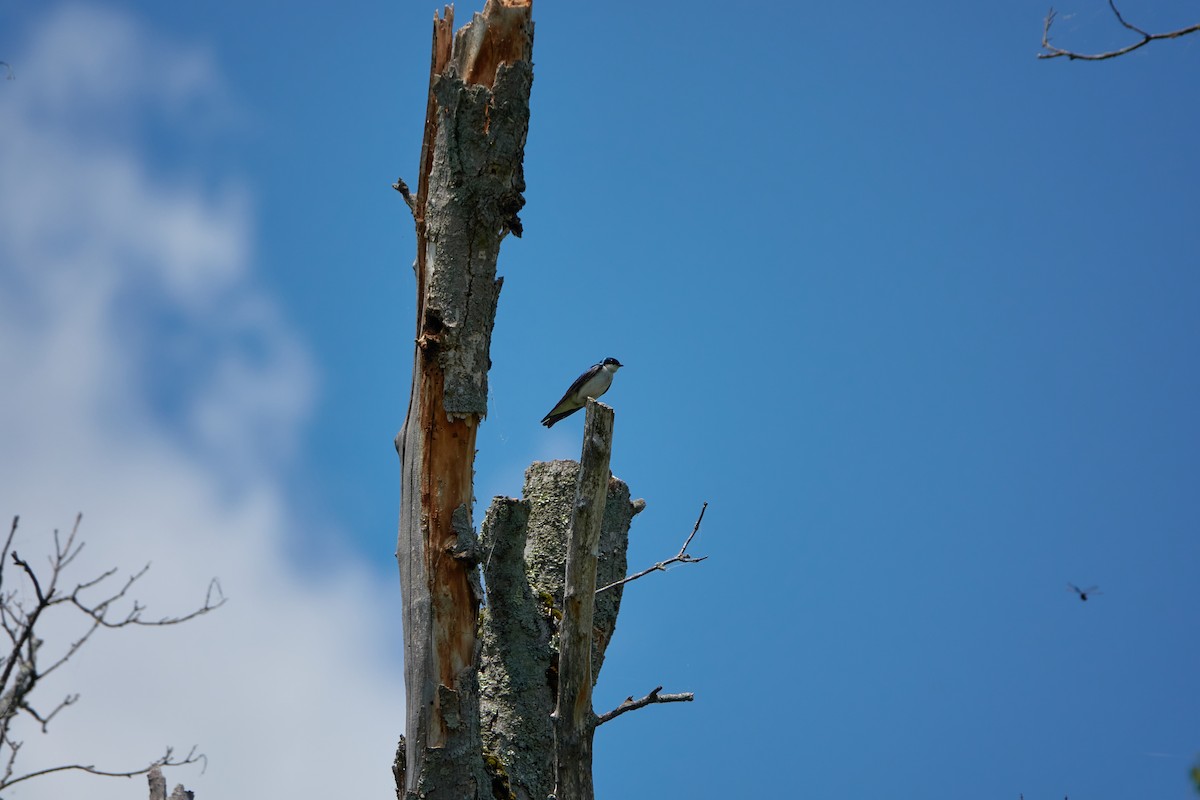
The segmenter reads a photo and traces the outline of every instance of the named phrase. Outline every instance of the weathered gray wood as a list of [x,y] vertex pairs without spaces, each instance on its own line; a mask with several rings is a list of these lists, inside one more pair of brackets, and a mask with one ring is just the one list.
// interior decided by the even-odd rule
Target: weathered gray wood
[[556,800],[592,800],[594,796],[592,777],[592,743],[596,720],[591,701],[594,679],[592,660],[594,611],[600,536],[607,494],[614,416],[611,408],[590,398],[587,405],[580,473],[571,521],[565,573],[563,615],[560,633],[558,690],[554,721],[556,761]]
[[528,127],[533,25],[528,0],[488,0],[485,10],[454,35],[452,7],[434,25],[430,88],[417,194],[412,206],[417,236],[417,333],[409,411],[396,443],[401,462],[401,502],[397,552],[402,591],[406,712],[404,791],[408,797],[454,800],[491,797],[491,783],[483,765],[478,702],[478,549],[471,520],[474,447],[477,426],[486,414],[490,341],[500,285],[495,269],[501,239],[520,227],[515,213],[523,206],[523,151]]
[[154,766],[147,774],[147,778],[149,786],[149,800],[167,800],[166,787],[166,781],[160,768]]
[[[480,677],[481,711],[486,761],[518,800],[544,800],[555,787],[552,714],[557,698],[557,632],[562,613],[567,541],[579,470],[577,461],[536,462],[526,470],[523,500],[495,497],[480,531],[488,605],[481,617],[482,655]],[[633,516],[645,506],[644,501],[631,502],[628,486],[615,477],[609,482],[599,543],[598,580],[610,582],[625,574],[629,527]],[[593,676],[598,676],[600,661],[615,628],[622,593],[609,591],[597,596],[593,620]]]
[[166,791],[166,781],[161,768],[156,766],[150,769],[147,774],[149,789],[149,800],[194,800],[194,793],[185,789],[182,784],[177,784],[168,798]]
[[495,497],[480,529],[488,603],[481,619],[482,650],[480,680],[485,758],[495,759],[496,772],[502,772],[517,800],[545,799],[554,786],[545,763],[552,758],[552,733],[548,724],[553,701],[547,685],[549,667],[552,661],[551,639],[553,632],[553,607],[538,595],[527,579],[524,558],[529,502],[505,497]]
[[[575,461],[536,462],[526,470],[524,496],[530,507],[525,555],[530,581],[536,592],[547,594],[562,617],[566,555],[579,472],[579,463]],[[645,507],[645,500],[631,501],[627,483],[614,477],[610,480],[601,531],[597,569],[598,585],[615,582],[625,575],[627,567],[628,533],[632,518]],[[606,649],[614,633],[623,593],[622,586],[596,596],[593,617],[593,683],[597,679]]]

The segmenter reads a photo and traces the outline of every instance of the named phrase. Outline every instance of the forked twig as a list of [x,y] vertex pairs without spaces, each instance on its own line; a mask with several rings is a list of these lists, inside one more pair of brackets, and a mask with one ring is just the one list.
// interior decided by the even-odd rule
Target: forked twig
[[1037,54],[1039,59],[1066,57],[1070,60],[1088,60],[1093,61],[1104,60],[1124,55],[1157,40],[1176,38],[1200,31],[1200,24],[1164,33],[1150,33],[1126,21],[1115,5],[1115,0],[1108,0],[1110,8],[1120,24],[1127,29],[1141,36],[1141,39],[1120,49],[1093,54],[1086,54],[1062,49],[1050,44],[1050,30],[1056,16],[1055,10],[1050,8],[1044,20],[1042,46],[1046,52]]
[[708,503],[705,502],[692,531],[683,544],[679,552],[674,556],[664,561],[659,562],[646,569],[597,589],[596,594],[632,581],[656,571],[665,571],[667,566],[676,563],[698,563],[707,559],[707,556],[696,557],[689,555],[686,551],[699,529]]

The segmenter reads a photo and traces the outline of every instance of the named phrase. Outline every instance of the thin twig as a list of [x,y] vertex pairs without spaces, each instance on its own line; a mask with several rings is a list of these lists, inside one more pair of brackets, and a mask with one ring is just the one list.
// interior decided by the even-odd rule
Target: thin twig
[[[158,620],[143,620],[140,615],[146,607],[135,600],[130,610],[122,620],[110,620],[107,616],[111,606],[125,596],[134,583],[146,574],[150,567],[148,564],[139,571],[128,578],[125,585],[115,594],[94,605],[90,606],[81,600],[78,595],[80,590],[95,585],[96,581],[79,585],[71,595],[64,598],[69,601],[81,611],[92,618],[98,625],[112,629],[133,625],[148,626],[162,626],[178,624],[208,613],[227,602],[219,583],[215,578],[210,581],[203,606],[196,610],[185,615],[176,617],[164,617]],[[105,574],[110,575],[113,571]]]
[[43,734],[48,732],[48,726],[51,721],[60,711],[69,706],[74,704],[79,698],[80,694],[70,694],[44,717],[29,705],[23,705],[22,708],[41,724]]
[[8,553],[18,527],[19,520],[19,516],[14,516],[10,530],[2,551],[0,551],[0,587],[3,587],[3,571],[4,563],[7,561]]
[[94,579],[77,584],[71,596],[63,599],[69,600],[73,597],[77,596],[79,592],[89,589],[105,580],[115,574],[118,570],[114,567],[102,573]]
[[1086,54],[1062,49],[1050,44],[1050,30],[1057,13],[1052,7],[1045,17],[1043,30],[1042,47],[1046,52],[1037,54],[1039,59],[1066,57],[1070,60],[1088,60],[1093,61],[1104,60],[1124,55],[1142,47],[1152,41],[1176,38],[1200,31],[1200,24],[1164,33],[1150,33],[1126,21],[1116,6],[1114,0],[1108,0],[1110,8],[1121,25],[1127,29],[1136,33],[1142,37],[1139,41],[1119,49],[1095,54]]
[[1121,24],[1128,29],[1148,38],[1152,38],[1155,36],[1127,22],[1123,17],[1115,5],[1114,0],[1109,0],[1109,6],[1113,13]]
[[657,563],[646,569],[609,584],[596,590],[596,594],[632,581],[656,571],[665,571],[666,567],[675,563],[698,563],[707,559],[707,556],[695,557],[686,553],[687,549],[700,527],[708,503],[705,502],[692,531],[677,554],[671,558]]
[[636,700],[631,695],[616,708],[597,718],[597,727],[627,712],[639,709],[651,704],[677,702],[689,702],[694,700],[694,693],[660,694],[663,687],[659,685],[647,695]]
[[54,533],[56,552],[52,563],[56,565],[57,569],[53,577],[57,579],[59,573],[64,569],[77,557],[84,547],[85,543],[81,542],[75,544],[83,514],[79,513],[76,517],[72,530],[67,539],[65,545],[60,546],[57,528]]
[[[115,573],[115,569],[108,571],[99,579],[77,585],[73,593],[55,599],[50,605],[68,601],[92,620],[92,625],[70,645],[60,658],[39,672],[39,678],[52,673],[69,660],[91,637],[99,628],[118,629],[133,625],[145,627],[163,626],[180,624],[215,610],[227,601],[216,578],[210,581],[204,605],[191,613],[176,617],[167,617],[157,620],[143,620],[139,617],[146,607],[135,601],[124,619],[110,620],[107,616],[112,605],[123,597],[132,585],[145,574],[149,568],[147,564],[143,569],[131,576],[120,591],[94,605],[88,605],[78,598],[78,594],[82,589],[94,586],[102,579]],[[217,599],[214,603],[214,594]]]
[[15,763],[18,753],[23,743],[11,740],[7,734],[6,725],[5,730],[0,733],[0,745],[5,745],[9,747],[10,754],[6,762],[4,777],[0,780],[0,786],[6,785],[14,771]]

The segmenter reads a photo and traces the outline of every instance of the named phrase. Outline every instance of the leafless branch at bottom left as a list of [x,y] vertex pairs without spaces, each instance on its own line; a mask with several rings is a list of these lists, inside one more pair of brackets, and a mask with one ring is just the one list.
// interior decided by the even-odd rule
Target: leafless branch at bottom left
[[[132,587],[148,572],[149,564],[128,577],[120,586],[106,584],[119,570],[112,568],[85,580],[68,581],[66,573],[84,548],[78,534],[83,515],[77,515],[74,525],[65,538],[55,529],[52,548],[45,567],[37,568],[12,549],[20,520],[16,516],[0,552],[0,628],[7,637],[8,646],[0,646],[0,783],[0,790],[43,776],[68,771],[80,771],[99,776],[128,777],[146,774],[156,768],[187,765],[207,760],[194,747],[180,759],[169,746],[163,755],[140,769],[111,771],[92,764],[76,763],[46,767],[22,773],[17,764],[22,741],[14,737],[14,727],[23,712],[41,727],[41,733],[48,733],[51,720],[80,698],[75,692],[56,702],[44,702],[34,695],[40,681],[70,660],[98,630],[140,626],[163,626],[181,624],[219,608],[226,600],[216,579],[211,580],[203,604],[187,613],[155,619],[143,619],[144,605],[135,600],[126,600]],[[65,641],[54,641],[52,634],[42,634],[50,617],[66,618],[72,615],[81,623],[80,633]],[[13,576],[5,574],[5,567],[10,561],[24,580],[15,588],[10,585]],[[50,711],[38,711],[35,702],[44,709],[50,706]]]

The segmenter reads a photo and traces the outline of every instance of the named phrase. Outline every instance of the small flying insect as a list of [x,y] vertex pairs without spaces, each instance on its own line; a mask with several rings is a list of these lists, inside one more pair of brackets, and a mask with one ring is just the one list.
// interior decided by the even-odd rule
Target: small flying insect
[[1088,599],[1089,595],[1101,594],[1103,593],[1099,591],[1097,586],[1092,586],[1082,589],[1072,583],[1068,583],[1068,588],[1079,595],[1081,601],[1086,602]]

